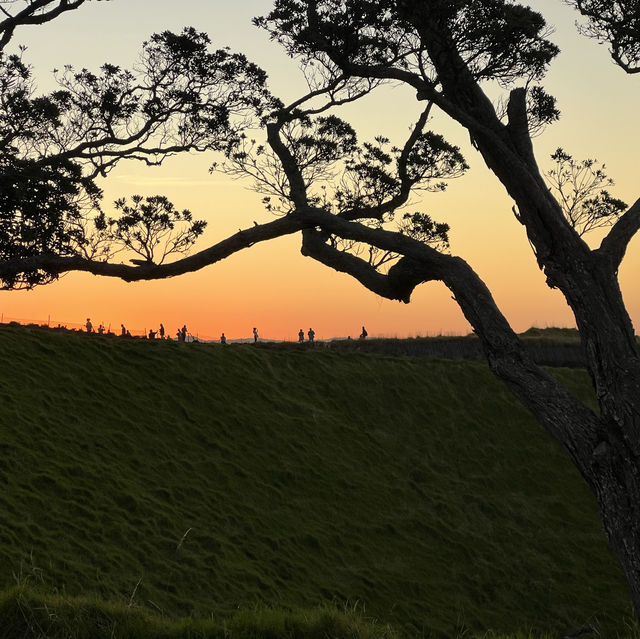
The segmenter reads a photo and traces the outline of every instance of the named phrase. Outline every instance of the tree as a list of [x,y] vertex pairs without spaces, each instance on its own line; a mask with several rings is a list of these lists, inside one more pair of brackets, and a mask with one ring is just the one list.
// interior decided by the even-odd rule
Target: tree
[[[242,231],[198,253],[168,264],[132,266],[49,252],[4,258],[0,265],[0,276],[7,285],[22,273],[37,271],[52,276],[75,269],[132,280],[161,278],[195,270],[258,242],[301,231],[303,254],[351,276],[376,294],[408,303],[415,287],[427,281],[441,281],[448,287],[479,338],[491,369],[563,446],[597,498],[605,531],[627,578],[636,614],[640,620],[640,354],[616,276],[629,242],[640,227],[640,199],[622,214],[623,204],[602,191],[607,176],[595,174],[595,190],[588,194],[587,220],[604,219],[612,226],[598,247],[592,250],[581,236],[585,226],[570,201],[568,214],[552,193],[536,162],[531,134],[559,117],[553,98],[539,84],[558,49],[550,41],[543,16],[510,0],[434,0],[418,3],[407,0],[277,0],[271,13],[255,21],[304,65],[310,92],[286,106],[260,91],[251,104],[266,130],[264,144],[241,135],[225,136],[225,144],[210,145],[227,155],[221,170],[250,177],[277,219]],[[431,109],[437,108],[467,130],[475,148],[515,202],[514,213],[524,229],[549,286],[561,290],[574,314],[599,405],[599,414],[591,410],[531,360],[480,278],[462,258],[447,253],[447,229],[422,212],[405,213],[395,231],[388,227],[415,189],[439,189],[468,168],[459,150],[426,128]],[[350,125],[329,112],[336,106],[357,100],[387,80],[411,85],[422,111],[403,146],[394,147],[383,137],[362,145]],[[556,190],[562,192],[577,171],[594,169],[559,151]],[[489,82],[509,91],[504,109],[494,106],[482,87]],[[113,156],[106,141],[88,158],[100,166]]]
[[[126,218],[117,223],[118,233],[106,233],[104,214],[100,206],[102,193],[95,180],[106,175],[122,159],[135,159],[156,166],[175,153],[225,148],[260,110],[265,98],[264,73],[243,56],[221,49],[210,53],[208,36],[189,27],[179,34],[168,32],[154,35],[144,43],[136,74],[111,64],[103,64],[99,73],[67,67],[56,75],[61,89],[46,95],[37,95],[30,68],[20,54],[0,55],[0,221],[0,259],[8,261],[46,255],[105,259],[123,248],[134,248],[124,230],[132,224],[131,211],[122,210]],[[167,249],[172,254],[187,251],[193,243],[185,238],[201,235],[203,222],[166,216],[167,211],[153,221],[158,233],[163,223],[165,232],[177,232]],[[30,287],[52,281],[57,275],[34,266],[0,278],[6,288]],[[17,17],[38,7],[44,12],[43,2],[31,3]],[[50,13],[39,13],[31,19],[52,19],[53,8]],[[69,10],[70,4],[62,1],[58,9]]]
[[138,195],[134,195],[130,206],[123,197],[115,202],[116,209],[122,211],[121,218],[111,218],[105,223],[104,230],[116,243],[138,255],[144,265],[162,264],[168,256],[183,253],[191,247],[204,230],[207,222],[193,219],[191,212],[187,210],[179,211],[163,196],[153,196],[144,198]]

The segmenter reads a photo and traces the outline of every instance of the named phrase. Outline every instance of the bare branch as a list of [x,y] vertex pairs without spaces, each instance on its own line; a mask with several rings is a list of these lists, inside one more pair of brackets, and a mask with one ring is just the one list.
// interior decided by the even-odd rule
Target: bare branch
[[297,216],[288,216],[271,222],[240,231],[208,248],[192,255],[168,264],[156,265],[151,263],[140,266],[132,266],[93,260],[78,256],[62,257],[52,254],[42,254],[22,259],[0,262],[0,279],[12,280],[18,273],[40,270],[55,275],[71,271],[82,271],[98,275],[120,278],[128,282],[146,280],[162,279],[192,272],[219,261],[243,249],[258,243],[293,233],[313,224],[313,220]]
[[[2,51],[12,38],[17,27],[23,25],[37,25],[46,23],[54,19],[63,13],[69,11],[76,9],[82,5],[86,0],[30,0],[23,9],[14,14],[12,14],[1,5],[0,9],[6,18],[0,22],[0,51]],[[8,4],[7,0],[1,0],[0,5]]]
[[271,123],[266,126],[267,134],[267,139],[269,144],[280,161],[284,172],[288,180],[290,189],[289,196],[294,205],[299,207],[308,205],[307,196],[307,188],[301,171],[293,155],[281,139],[280,132],[283,122]]
[[609,261],[615,273],[623,259],[628,245],[631,240],[640,229],[640,198],[617,220],[607,235],[602,241],[600,246],[596,253],[605,256]]

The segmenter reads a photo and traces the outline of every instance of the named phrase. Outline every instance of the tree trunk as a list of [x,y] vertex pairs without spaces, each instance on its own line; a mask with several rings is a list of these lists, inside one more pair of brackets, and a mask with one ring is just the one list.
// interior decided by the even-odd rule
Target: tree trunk
[[636,617],[640,620],[640,479],[637,456],[619,439],[613,441],[611,437],[608,442],[604,441],[595,449],[592,460],[595,493],[600,507],[601,519],[611,547],[618,557],[629,587]]
[[488,290],[466,263],[453,257],[456,268],[450,268],[443,280],[452,291],[465,316],[481,340],[490,368],[563,446],[594,493],[599,506],[603,526],[612,550],[616,553],[628,584],[636,618],[640,621],[640,359],[631,323],[624,307],[616,278],[599,269],[577,268],[570,273],[562,272],[562,288],[576,316],[601,413],[597,416],[552,380],[531,361],[495,304]]

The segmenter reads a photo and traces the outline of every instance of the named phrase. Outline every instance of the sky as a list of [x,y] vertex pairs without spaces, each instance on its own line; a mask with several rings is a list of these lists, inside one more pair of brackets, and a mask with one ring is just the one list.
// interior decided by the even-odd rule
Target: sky
[[[56,282],[30,291],[0,291],[0,319],[81,326],[87,318],[118,331],[122,322],[136,334],[164,324],[171,336],[185,323],[192,335],[211,340],[223,332],[231,339],[249,337],[254,325],[265,338],[297,340],[297,330],[314,328],[317,340],[358,335],[364,324],[370,336],[395,337],[470,333],[470,328],[447,289],[439,283],[422,284],[408,305],[379,298],[348,277],[300,255],[300,239],[290,236],[255,246],[195,273],[160,281],[131,283],[79,273],[69,273]],[[88,3],[46,25],[22,28],[7,50],[27,45],[25,60],[33,65],[38,85],[43,91],[54,89],[52,70],[67,64],[95,69],[105,62],[132,67],[142,42],[154,32],[191,26],[209,34],[214,48],[225,46],[244,53],[268,72],[270,89],[285,101],[297,98],[306,89],[297,65],[263,32],[251,25],[251,18],[269,12],[271,0],[181,0],[114,0]],[[472,147],[464,129],[437,113],[430,126],[462,149],[471,169],[442,193],[427,193],[413,198],[410,210],[422,210],[451,225],[451,252],[466,259],[488,285],[503,312],[518,333],[532,326],[575,326],[573,318],[560,292],[548,290],[522,228],[511,213],[512,201]],[[639,197],[636,150],[640,147],[640,128],[636,126],[640,87],[637,77],[626,75],[611,62],[606,47],[579,35],[574,24],[577,15],[560,0],[538,0],[529,4],[543,13],[554,30],[551,39],[562,48],[543,85],[557,99],[562,118],[533,141],[541,169],[551,168],[550,154],[560,145],[577,159],[595,158],[605,163],[616,184],[611,193],[631,204]],[[189,208],[196,217],[208,220],[208,228],[195,247],[198,251],[240,229],[273,219],[248,184],[208,170],[218,158],[213,154],[190,154],[168,159],[162,167],[149,168],[133,162],[121,162],[102,183],[105,209],[119,196],[165,194],[179,209]],[[355,127],[361,141],[382,134],[400,146],[421,108],[411,89],[388,85],[337,112]],[[640,238],[631,243],[620,273],[621,287],[637,334],[640,330]],[[596,232],[590,242],[597,246],[601,237]]]

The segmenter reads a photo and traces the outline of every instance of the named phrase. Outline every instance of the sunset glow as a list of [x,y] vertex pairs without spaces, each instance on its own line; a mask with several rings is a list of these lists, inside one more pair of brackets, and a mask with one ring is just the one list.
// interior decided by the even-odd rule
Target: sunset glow
[[[136,335],[163,323],[171,337],[185,322],[193,336],[214,340],[224,331],[229,339],[248,338],[254,325],[265,338],[295,340],[299,329],[315,329],[317,339],[357,336],[363,324],[372,336],[405,336],[468,333],[470,328],[445,286],[432,284],[420,286],[409,305],[381,299],[349,278],[300,255],[300,239],[294,236],[255,246],[199,272],[164,281],[132,283],[75,273],[32,291],[0,292],[1,319],[82,327],[87,317],[117,332],[122,322]],[[66,63],[93,68],[106,61],[131,67],[141,42],[154,32],[191,25],[210,34],[214,47],[227,46],[245,53],[268,72],[272,91],[286,100],[296,98],[305,87],[296,67],[268,37],[251,25],[250,18],[268,12],[270,0],[244,0],[238,4],[213,0],[185,0],[178,6],[170,0],[117,0],[107,3],[92,2],[47,25],[22,30],[8,50],[27,44],[26,61],[34,65],[41,90],[53,88],[51,70]],[[517,332],[532,326],[574,326],[573,318],[562,296],[546,286],[523,230],[511,212],[512,203],[495,177],[488,171],[463,130],[436,113],[430,126],[461,147],[471,168],[465,177],[452,181],[446,193],[417,195],[410,210],[422,210],[451,225],[451,251],[467,260],[481,276]],[[637,118],[639,83],[612,64],[605,47],[579,37],[574,26],[575,13],[558,2],[550,12],[544,0],[529,3],[543,13],[556,30],[552,38],[562,49],[543,86],[558,99],[562,119],[533,141],[542,170],[550,167],[549,155],[560,145],[578,159],[594,157],[606,163],[608,173],[617,183],[611,192],[631,205],[640,194],[634,150],[640,147],[638,128],[627,124]],[[204,248],[239,230],[273,218],[260,203],[261,195],[248,190],[249,185],[209,171],[215,155],[193,155],[168,159],[162,167],[147,168],[132,162],[123,162],[103,181],[105,210],[117,196],[165,194],[179,208],[189,208],[196,218],[208,219],[209,225],[195,250]],[[339,115],[352,123],[363,140],[383,133],[399,146],[421,110],[412,92],[405,87],[386,86],[367,98],[340,110]],[[623,293],[637,334],[640,321],[640,241],[637,237],[629,248],[620,276]]]

